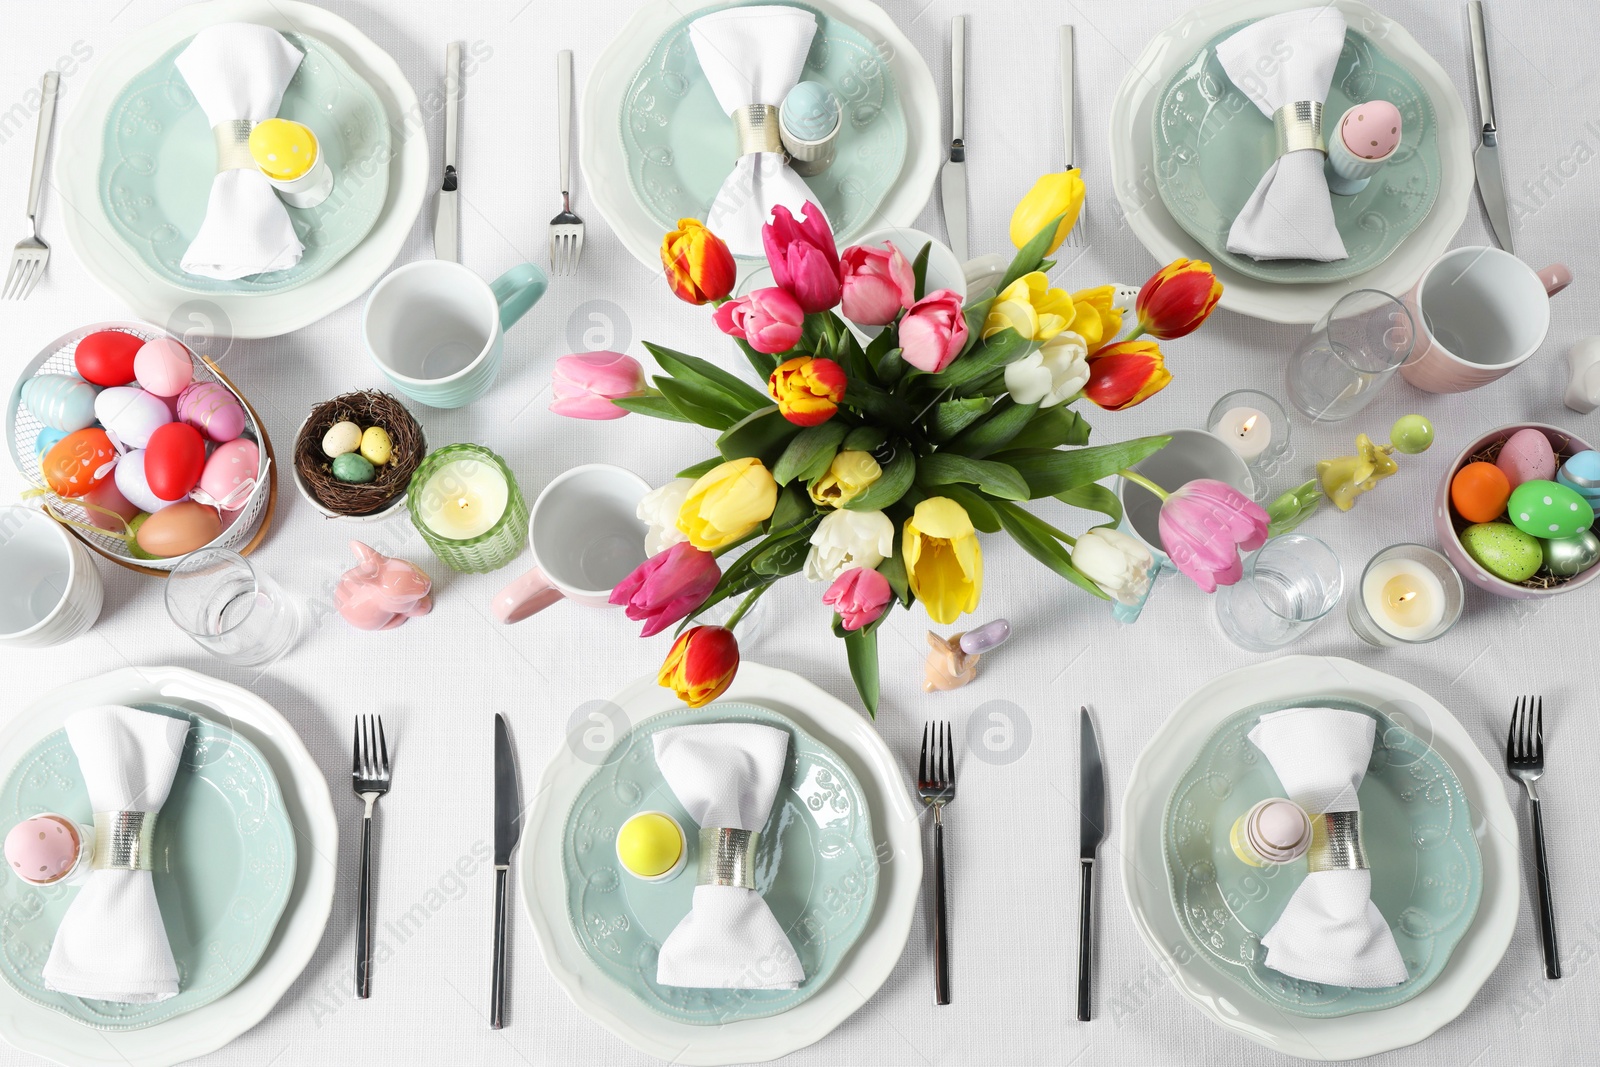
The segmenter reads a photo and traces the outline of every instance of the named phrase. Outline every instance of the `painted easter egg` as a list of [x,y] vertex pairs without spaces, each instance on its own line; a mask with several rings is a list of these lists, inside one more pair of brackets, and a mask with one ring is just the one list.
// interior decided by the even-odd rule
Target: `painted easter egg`
[[1451,481],[1450,493],[1452,505],[1461,517],[1472,523],[1489,523],[1503,515],[1513,489],[1506,474],[1495,464],[1480,461],[1468,464],[1459,470]]
[[114,470],[114,482],[121,495],[141,511],[152,512],[160,510],[171,502],[157,497],[147,484],[145,468],[146,454],[143,449],[124,454]]
[[74,352],[74,363],[78,374],[88,382],[105,387],[125,386],[135,380],[135,361],[137,353],[144,344],[144,340],[134,334],[112,330],[93,333],[79,341]]
[[1592,531],[1585,531],[1569,538],[1540,540],[1546,567],[1555,575],[1562,577],[1572,577],[1600,563],[1600,540]]
[[236,511],[244,506],[256,486],[259,467],[259,451],[256,443],[246,438],[241,438],[217,447],[206,461],[198,486],[205,495],[205,499],[226,511]]
[[1460,537],[1462,545],[1469,556],[1489,573],[1508,582],[1517,583],[1525,581],[1537,572],[1543,560],[1539,541],[1508,523],[1477,523],[1462,531]]
[[1496,466],[1507,475],[1512,490],[1526,481],[1539,480],[1550,480],[1556,476],[1557,460],[1550,442],[1543,432],[1529,427],[1518,431],[1506,440],[1495,462]]
[[143,510],[127,499],[118,488],[114,476],[103,480],[78,499],[84,505],[88,523],[120,535],[126,532],[125,523],[131,523]]
[[206,464],[205,442],[199,431],[186,423],[169,423],[159,428],[151,438],[144,457],[144,474],[147,485],[155,496],[168,503],[183,500],[198,484]]
[[49,427],[45,427],[40,429],[35,438],[34,445],[36,457],[41,458],[58,442],[66,437],[68,433]]
[[1593,504],[1600,502],[1600,452],[1587,450],[1575,454],[1566,460],[1557,474],[1556,479],[1559,483],[1574,489]]
[[1594,521],[1593,507],[1576,490],[1554,481],[1532,480],[1522,484],[1512,492],[1507,508],[1511,522],[1521,530],[1536,537],[1556,539],[1570,537],[1590,528]]
[[242,406],[234,395],[220,383],[211,380],[190,384],[180,393],[177,409],[178,419],[197,429],[213,442],[222,443],[239,438],[246,424],[246,415]]
[[68,435],[52,447],[41,463],[41,472],[51,490],[61,497],[79,498],[109,477],[117,461],[118,454],[106,431],[91,426]]
[[392,442],[386,431],[380,427],[375,426],[366,429],[362,434],[359,453],[375,466],[381,466],[389,462],[392,455]]
[[78,862],[82,843],[74,827],[63,818],[53,814],[41,814],[17,823],[7,834],[4,841],[4,854],[7,863],[18,877],[31,884],[48,885],[61,879],[71,872]]
[[35,376],[23,384],[21,399],[40,422],[49,427],[68,433],[91,426],[95,420],[95,398],[99,390],[80,378],[68,375],[49,374]]
[[351,452],[339,456],[332,462],[332,472],[335,478],[342,482],[356,484],[368,483],[375,479],[376,473],[373,464],[359,453]]
[[145,551],[158,558],[169,558],[187,554],[207,545],[223,531],[221,521],[215,509],[192,501],[184,501],[170,505],[151,514],[139,527],[136,534],[137,545]]
[[176,397],[192,382],[194,369],[191,353],[181,342],[169,337],[160,337],[145,343],[139,350],[134,361],[134,375],[139,384],[149,392],[161,397]]
[[95,400],[95,414],[100,423],[119,445],[125,449],[146,448],[152,435],[158,428],[171,423],[171,413],[160,398],[137,387],[114,387],[103,390]]
[[323,436],[321,443],[321,450],[330,459],[359,450],[362,440],[362,429],[353,422],[342,421],[332,425]]

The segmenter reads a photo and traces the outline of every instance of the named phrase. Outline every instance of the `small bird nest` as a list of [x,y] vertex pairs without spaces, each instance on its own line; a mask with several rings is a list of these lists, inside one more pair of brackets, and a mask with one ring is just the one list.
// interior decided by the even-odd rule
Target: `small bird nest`
[[[316,406],[301,429],[293,448],[296,471],[317,501],[330,511],[347,516],[363,516],[381,510],[405,493],[412,476],[425,456],[424,434],[416,420],[395,396],[376,390],[346,393]],[[390,438],[393,451],[389,462],[377,468],[374,481],[357,484],[340,481],[332,474],[332,460],[324,454],[321,445],[324,436],[333,425],[347,421],[365,429],[375,426],[382,428]]]

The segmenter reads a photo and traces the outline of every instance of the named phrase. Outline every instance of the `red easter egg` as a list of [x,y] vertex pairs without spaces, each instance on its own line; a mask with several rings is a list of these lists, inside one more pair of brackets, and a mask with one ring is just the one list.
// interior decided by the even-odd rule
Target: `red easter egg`
[[152,434],[145,452],[145,476],[150,490],[160,499],[171,501],[183,500],[197,484],[203,472],[206,458],[204,437],[195,428],[183,423],[169,423],[160,427]]
[[77,372],[83,379],[97,385],[108,387],[128,385],[135,380],[134,359],[145,343],[142,338],[125,332],[108,330],[91,334],[80,341],[76,347],[74,359]]
[[75,498],[83,495],[105,480],[114,468],[118,455],[109,437],[104,430],[93,427],[73,432],[54,444],[45,455],[41,463],[41,472],[52,491],[63,497]]

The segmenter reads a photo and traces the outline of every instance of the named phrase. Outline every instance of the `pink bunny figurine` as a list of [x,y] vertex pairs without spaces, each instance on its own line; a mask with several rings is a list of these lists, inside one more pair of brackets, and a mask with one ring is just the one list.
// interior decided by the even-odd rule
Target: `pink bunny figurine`
[[408,619],[428,614],[432,610],[431,580],[425,572],[407,561],[385,556],[360,541],[352,541],[351,546],[358,558],[358,564],[342,574],[334,593],[338,612],[350,625],[363,630],[389,630],[404,624]]

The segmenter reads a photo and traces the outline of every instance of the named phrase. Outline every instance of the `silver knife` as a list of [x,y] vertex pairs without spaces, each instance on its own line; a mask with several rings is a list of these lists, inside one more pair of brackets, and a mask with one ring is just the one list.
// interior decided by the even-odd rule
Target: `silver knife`
[[460,96],[461,48],[459,41],[447,44],[446,63],[446,124],[444,146],[444,172],[442,185],[438,194],[434,242],[436,258],[459,262],[458,237],[459,216],[457,160],[459,100]]
[[511,855],[520,835],[520,804],[515,761],[504,717],[498,712],[495,717],[494,746],[494,822],[495,912],[493,964],[490,1018],[491,1029],[503,1028],[504,997],[507,962],[507,925],[509,901],[508,885]]
[[1481,0],[1471,0],[1468,9],[1481,129],[1481,142],[1474,154],[1474,164],[1479,192],[1498,243],[1506,251],[1514,254],[1513,238],[1498,149],[1498,134],[1493,101],[1489,61]]
[[964,126],[964,96],[966,16],[955,16],[952,21],[952,139],[947,162],[941,172],[941,192],[944,217],[951,248],[960,262],[965,263],[968,258],[967,178],[965,167]]
[[1092,875],[1098,846],[1104,838],[1105,818],[1105,795],[1102,759],[1093,723],[1084,705],[1080,710],[1080,863],[1081,869],[1080,928],[1078,966],[1078,1020],[1087,1021],[1091,1019],[1089,972],[1091,956],[1091,897]]

